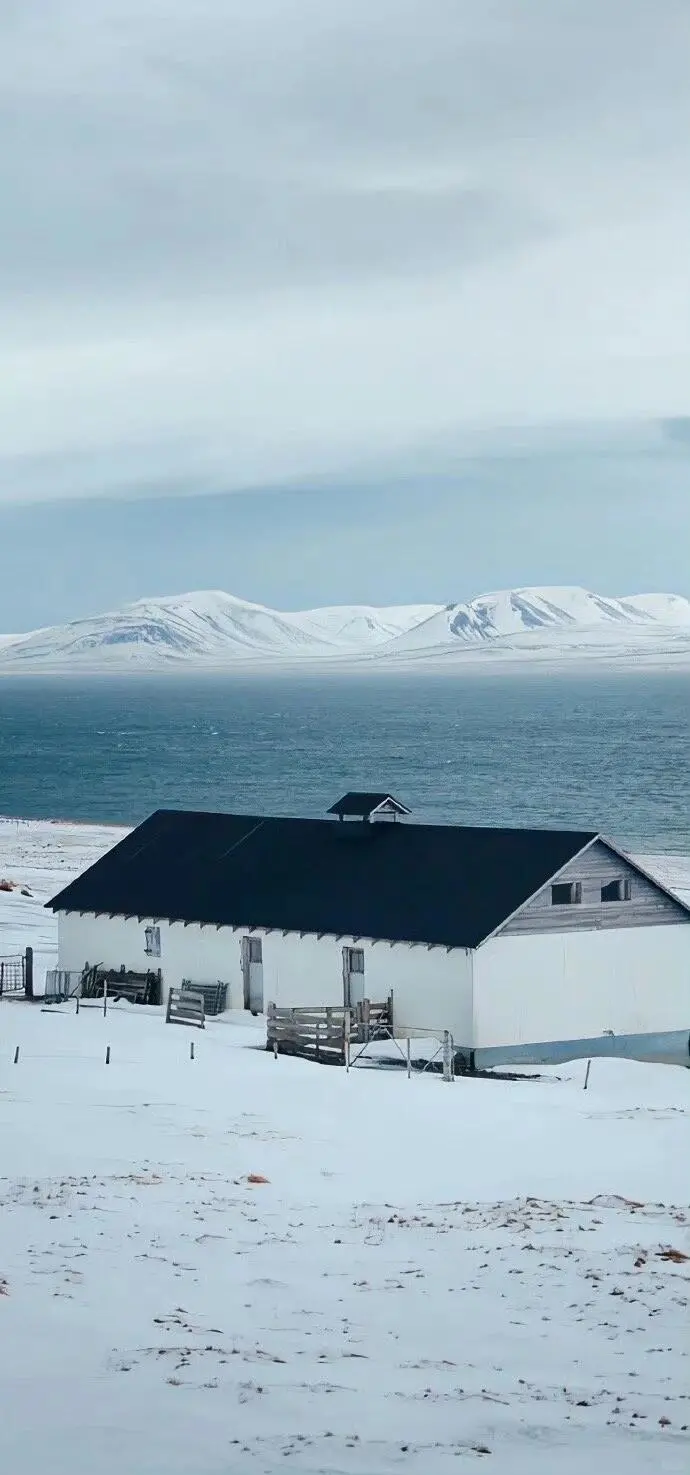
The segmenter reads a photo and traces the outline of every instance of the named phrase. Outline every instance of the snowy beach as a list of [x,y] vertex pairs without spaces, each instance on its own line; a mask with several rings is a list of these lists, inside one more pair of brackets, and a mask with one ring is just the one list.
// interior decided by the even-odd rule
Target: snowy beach
[[[680,1069],[595,1061],[586,1093],[583,1062],[519,1081],[456,1080],[360,1067],[350,1073],[266,1054],[258,1025],[212,1019],[201,1033],[170,1028],[157,1013],[134,1008],[51,1008],[0,1001],[0,1461],[3,1470],[106,1475],[207,1475],[284,1469],[350,1475],[452,1471],[482,1462],[503,1475],[569,1475],[606,1466],[613,1475],[685,1471],[688,1457],[689,1073]],[[42,903],[125,832],[106,827],[6,820],[0,822],[0,874],[17,888],[0,894],[0,955],[35,947],[38,975],[55,961],[55,920]],[[687,861],[645,857],[682,893],[690,884]]]
[[80,825],[62,821],[30,821],[0,817],[0,882],[5,881],[12,885],[13,891],[0,893],[0,955],[6,956],[21,952],[29,945],[34,947],[38,987],[47,969],[57,965],[57,918],[44,908],[45,902],[79,873],[93,863],[127,833],[126,829],[113,826]]

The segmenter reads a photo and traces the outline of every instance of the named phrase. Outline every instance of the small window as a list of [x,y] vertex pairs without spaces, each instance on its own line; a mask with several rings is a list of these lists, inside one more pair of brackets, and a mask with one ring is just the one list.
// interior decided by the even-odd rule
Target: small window
[[565,883],[556,883],[551,886],[551,895],[552,905],[571,905],[581,903],[582,897],[582,887],[580,882],[569,882]]
[[616,902],[629,901],[631,898],[631,882],[629,878],[618,878],[601,887],[601,902]]
[[349,972],[363,974],[364,972],[364,950],[356,948],[350,948],[348,951],[348,964]]
[[251,963],[262,963],[262,942],[260,938],[250,937],[248,940],[248,961]]
[[145,928],[145,953],[150,956],[160,957],[161,952],[160,933],[160,926],[151,926]]

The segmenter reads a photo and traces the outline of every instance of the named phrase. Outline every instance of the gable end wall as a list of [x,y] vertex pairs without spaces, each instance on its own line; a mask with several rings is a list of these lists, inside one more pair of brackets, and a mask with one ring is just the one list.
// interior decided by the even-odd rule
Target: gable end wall
[[[551,901],[551,881],[500,930],[500,936],[646,927],[690,922],[690,913],[600,841],[596,841],[584,852],[566,865],[558,877],[558,881],[579,881],[582,887],[582,900],[579,904],[554,906]],[[631,886],[631,900],[622,902],[601,902],[601,887],[616,878],[629,878]]]

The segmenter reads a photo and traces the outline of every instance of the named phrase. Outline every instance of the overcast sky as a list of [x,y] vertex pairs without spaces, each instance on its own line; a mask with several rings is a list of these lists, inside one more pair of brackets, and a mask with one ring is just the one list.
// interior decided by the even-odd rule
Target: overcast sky
[[[397,465],[431,445],[511,424],[650,419],[688,415],[690,402],[690,0],[249,0],[0,0],[0,540],[12,537],[19,502],[35,537],[43,524],[25,509],[39,500],[182,496],[323,478],[324,498],[334,472],[364,486],[363,466]],[[152,552],[151,587],[169,587],[168,571]],[[511,582],[522,582],[528,529]],[[60,557],[60,518],[52,520],[55,557]],[[305,573],[302,603],[311,601],[313,583]],[[123,587],[132,583],[124,548]]]

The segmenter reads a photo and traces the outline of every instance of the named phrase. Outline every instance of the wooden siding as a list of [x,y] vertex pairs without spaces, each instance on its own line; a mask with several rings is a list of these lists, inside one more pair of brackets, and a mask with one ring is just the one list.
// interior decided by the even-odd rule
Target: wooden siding
[[[582,931],[595,929],[634,928],[690,922],[690,914],[677,902],[598,840],[580,856],[569,862],[557,877],[558,882],[580,882],[582,889],[581,903],[552,905],[550,882],[517,913],[500,931],[501,936],[508,935]],[[630,882],[631,900],[616,902],[601,902],[601,887],[619,878]]]

